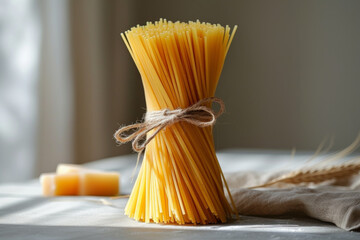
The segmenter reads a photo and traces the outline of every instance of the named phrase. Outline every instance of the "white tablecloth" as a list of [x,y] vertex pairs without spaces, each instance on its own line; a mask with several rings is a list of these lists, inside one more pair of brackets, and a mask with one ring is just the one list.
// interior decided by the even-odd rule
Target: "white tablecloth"
[[[242,216],[238,219],[225,224],[198,226],[188,225],[184,226],[151,224],[140,223],[126,217],[123,212],[127,199],[113,199],[101,197],[68,197],[46,198],[41,196],[40,184],[35,180],[20,184],[6,184],[0,185],[0,239],[82,239],[90,240],[95,239],[186,239],[332,239],[360,239],[360,233],[354,232],[347,232],[338,228],[331,224],[305,218],[288,218],[284,217],[272,218],[265,218]],[[273,151],[262,151],[230,150],[218,153],[219,160],[225,173],[229,173],[240,170],[273,171],[301,165],[310,155],[305,153],[298,154],[292,161],[289,152]],[[120,171],[121,175],[121,193],[126,194],[131,191],[131,175],[135,165],[136,155],[125,156],[102,160],[87,164],[88,167],[99,169]]]

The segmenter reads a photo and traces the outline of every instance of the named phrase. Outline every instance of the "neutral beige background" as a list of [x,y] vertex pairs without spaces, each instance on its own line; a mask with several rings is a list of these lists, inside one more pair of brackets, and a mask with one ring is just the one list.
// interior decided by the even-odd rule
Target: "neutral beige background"
[[134,25],[162,17],[171,20],[197,20],[233,25],[237,24],[239,28],[228,56],[216,95],[226,102],[227,112],[220,119],[215,129],[215,138],[218,149],[227,148],[265,148],[288,149],[292,148],[314,150],[325,136],[335,135],[334,149],[343,148],[352,141],[360,130],[360,13],[360,1],[240,1],[188,0],[176,1],[154,0],[149,1],[111,0],[106,1],[78,0],[69,2],[71,56],[74,87],[74,155],[73,162],[84,162],[130,152],[130,146],[117,147],[112,138],[113,132],[122,124],[129,124],[141,118],[145,107],[139,75],[121,39],[119,34]]
[[208,1],[180,1],[170,4],[156,0],[144,2],[138,9],[140,22],[161,17],[184,20],[198,18],[203,21],[218,22],[222,24],[239,25],[239,29],[228,56],[218,90],[217,95],[225,100],[227,107],[227,114],[219,120],[215,133],[218,147],[285,148],[315,149],[324,137],[333,134],[335,138],[335,147],[343,147],[350,143],[360,129],[360,13],[360,1]]

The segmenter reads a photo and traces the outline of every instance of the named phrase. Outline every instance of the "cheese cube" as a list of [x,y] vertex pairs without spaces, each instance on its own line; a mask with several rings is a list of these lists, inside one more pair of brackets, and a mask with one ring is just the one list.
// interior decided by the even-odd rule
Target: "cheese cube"
[[57,196],[74,195],[78,195],[79,191],[79,175],[77,174],[60,174],[58,175],[53,173],[50,173],[46,174],[42,174],[40,178],[40,181],[42,185],[43,193],[44,196]]
[[119,192],[119,174],[114,172],[83,172],[85,173],[80,173],[80,195],[106,196],[113,196],[118,194]]
[[78,165],[64,164],[59,164],[56,173],[52,173],[42,174],[40,177],[40,181],[42,185],[43,195],[46,196],[55,196],[78,195],[105,196],[113,196],[119,194],[119,174],[115,172],[110,172],[91,170]]
[[57,174],[61,174],[74,173],[78,173],[82,171],[86,171],[89,170],[79,165],[71,164],[58,164],[56,171]]

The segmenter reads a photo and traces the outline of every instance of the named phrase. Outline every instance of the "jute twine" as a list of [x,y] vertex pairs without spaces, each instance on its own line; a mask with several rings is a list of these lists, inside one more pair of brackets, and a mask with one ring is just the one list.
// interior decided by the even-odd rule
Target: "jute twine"
[[[184,109],[179,108],[174,110],[165,109],[158,111],[147,112],[143,122],[122,127],[113,134],[118,143],[126,143],[131,141],[133,150],[139,153],[139,157],[147,145],[161,130],[175,123],[183,121],[199,127],[206,127],[215,125],[216,119],[225,111],[225,104],[221,99],[213,97],[205,98],[190,106]],[[216,112],[211,108],[204,106],[210,103],[219,103],[220,109]],[[129,131],[133,131],[131,134],[125,134]],[[155,130],[152,133],[148,133],[153,130]]]

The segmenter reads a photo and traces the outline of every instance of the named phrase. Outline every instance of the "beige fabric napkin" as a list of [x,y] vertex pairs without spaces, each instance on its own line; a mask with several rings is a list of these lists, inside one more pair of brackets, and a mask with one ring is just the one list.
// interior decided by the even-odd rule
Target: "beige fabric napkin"
[[257,173],[239,173],[228,175],[227,180],[239,214],[245,215],[264,216],[277,216],[281,215],[296,216],[308,216],[322,221],[331,222],[337,226],[348,231],[353,230],[360,230],[360,176],[352,178],[350,182],[346,182],[346,186],[338,183],[330,182],[324,183],[320,185],[312,185],[308,187],[300,186],[282,186],[288,188],[268,188],[253,190],[244,188],[247,187],[257,185],[262,183],[268,179],[275,177],[282,173],[277,173],[265,175]]

